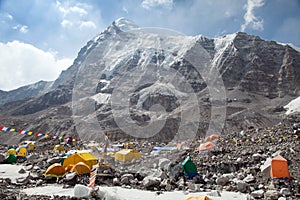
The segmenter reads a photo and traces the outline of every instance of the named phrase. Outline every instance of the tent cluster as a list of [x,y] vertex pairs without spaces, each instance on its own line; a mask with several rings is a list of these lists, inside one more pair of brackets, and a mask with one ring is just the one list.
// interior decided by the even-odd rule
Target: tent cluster
[[45,173],[44,172],[44,176],[56,177],[60,177],[64,176],[67,172],[75,173],[79,175],[88,174],[90,173],[91,169],[93,166],[98,164],[98,159],[91,154],[92,153],[84,152],[78,152],[71,155],[67,155],[62,161],[62,165],[61,163],[55,163],[48,167]]
[[54,139],[57,139],[61,141],[63,140],[67,142],[71,139],[73,143],[74,142],[80,142],[79,138],[78,140],[74,138],[68,137],[63,138],[62,136],[54,135],[53,135],[46,133],[47,134],[36,132],[35,134],[34,132],[25,130],[12,128],[3,126],[0,126],[0,131],[9,132],[14,132],[19,134],[31,136],[42,137]]
[[28,153],[29,152],[33,152],[35,147],[35,142],[33,141],[25,141],[20,144],[19,145],[17,148],[11,147],[8,148],[7,155],[8,156],[6,160],[6,162],[10,164],[15,163],[16,163],[18,159],[21,160],[25,160]]

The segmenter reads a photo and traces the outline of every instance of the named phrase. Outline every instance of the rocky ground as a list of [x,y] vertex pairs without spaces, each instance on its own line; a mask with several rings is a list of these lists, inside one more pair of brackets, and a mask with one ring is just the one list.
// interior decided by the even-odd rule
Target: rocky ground
[[[96,185],[119,186],[127,188],[134,188],[155,191],[159,194],[165,191],[181,190],[187,192],[212,191],[210,190],[223,191],[222,190],[246,193],[250,199],[300,199],[300,138],[296,138],[300,133],[300,122],[295,119],[294,121],[284,122],[273,127],[256,129],[251,127],[240,132],[227,135],[222,135],[219,140],[215,142],[215,148],[211,151],[200,151],[195,150],[204,139],[192,141],[188,149],[162,153],[156,155],[150,154],[151,146],[145,146],[136,144],[135,148],[142,152],[143,158],[144,159],[125,164],[114,162],[112,158],[107,157],[106,161],[113,164],[109,167],[101,167],[97,174]],[[86,185],[89,181],[89,175],[73,176],[68,175],[58,179],[56,178],[42,177],[45,170],[52,164],[61,161],[63,155],[56,156],[50,151],[57,142],[53,140],[37,141],[35,152],[44,152],[42,153],[33,153],[27,157],[27,161],[16,163],[16,165],[22,165],[22,169],[18,173],[30,172],[26,178],[20,178],[14,183],[8,178],[0,180],[0,199],[76,199],[75,197],[57,196],[52,197],[39,195],[33,196],[29,196],[19,191],[24,188],[40,186],[48,184],[58,183],[66,187],[72,187],[76,184],[82,184]],[[268,157],[273,157],[278,153],[288,160],[291,179],[269,179],[260,169]],[[199,175],[192,179],[184,178],[181,167],[181,162],[189,155],[198,168]],[[76,146],[66,145],[66,150],[75,149],[83,149],[83,144],[81,143]],[[5,153],[7,147],[2,146],[2,152]],[[6,156],[0,156],[3,163]],[[218,191],[211,194],[218,196]]]

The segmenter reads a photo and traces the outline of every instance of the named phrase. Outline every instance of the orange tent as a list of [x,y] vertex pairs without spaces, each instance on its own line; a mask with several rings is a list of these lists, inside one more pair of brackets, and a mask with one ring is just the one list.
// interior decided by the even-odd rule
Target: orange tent
[[220,138],[220,136],[216,134],[212,134],[214,135],[207,136],[205,140],[205,142],[212,141]]
[[196,149],[200,151],[205,150],[212,150],[214,146],[212,142],[208,142],[200,144],[200,146]]
[[289,173],[287,160],[280,155],[274,157],[271,162],[271,167],[270,174],[271,178],[291,178]]
[[66,173],[65,169],[62,165],[58,163],[55,163],[53,164],[47,168],[46,173],[45,171],[44,176],[60,177],[64,175]]
[[86,164],[82,162],[79,162],[75,165],[74,165],[70,171],[71,172],[76,172],[76,174],[80,175],[85,174],[89,174],[90,172],[90,167]]
[[185,200],[211,200],[209,197],[205,196],[192,196],[185,198]]

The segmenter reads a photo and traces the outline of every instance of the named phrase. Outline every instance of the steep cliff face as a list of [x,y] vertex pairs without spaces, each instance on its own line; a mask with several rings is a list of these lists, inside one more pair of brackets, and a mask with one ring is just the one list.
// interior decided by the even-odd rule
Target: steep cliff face
[[[211,120],[225,114],[224,132],[234,131],[242,127],[271,125],[280,121],[281,115],[279,108],[296,96],[300,94],[300,53],[289,46],[285,46],[272,41],[265,41],[258,37],[241,32],[211,39],[203,36],[188,37],[188,36],[148,34],[126,19],[119,19],[112,23],[107,29],[87,43],[79,52],[72,66],[62,73],[54,82],[27,96],[28,100],[24,99],[18,102],[6,101],[6,106],[0,108],[3,115],[12,116],[18,118],[27,118],[32,120],[33,116],[39,116],[40,120],[29,127],[44,127],[43,131],[55,125],[48,116],[61,115],[61,113],[52,111],[60,108],[66,111],[63,116],[64,122],[60,130],[65,134],[68,130],[73,132],[84,123],[89,124],[83,129],[88,133],[99,132],[91,124],[89,120],[95,115],[100,127],[114,133],[115,138],[124,137],[130,137],[118,125],[118,119],[131,120],[141,127],[146,126],[154,122],[165,121],[165,124],[154,138],[168,139],[174,137],[174,133],[186,128],[191,127],[196,123],[198,127],[195,132],[202,135],[208,130],[210,125],[218,127],[219,123],[209,124]],[[221,80],[225,90],[225,102],[217,98],[213,98],[213,90],[222,97],[222,88],[211,88],[210,81],[216,83]],[[213,108],[222,104],[227,108],[218,114]],[[183,121],[182,116],[187,118],[185,128],[179,126]],[[154,48],[149,45],[158,40],[159,45]],[[153,110],[156,105],[160,105],[160,112]],[[131,41],[136,42],[136,48],[133,48]],[[121,97],[114,96],[118,91]],[[197,46],[202,48],[194,52]],[[8,93],[0,93],[4,97]],[[29,126],[24,124],[17,122],[22,126]],[[55,123],[61,121],[56,118]],[[197,101],[196,108],[193,104]],[[124,110],[125,105],[129,108]]]

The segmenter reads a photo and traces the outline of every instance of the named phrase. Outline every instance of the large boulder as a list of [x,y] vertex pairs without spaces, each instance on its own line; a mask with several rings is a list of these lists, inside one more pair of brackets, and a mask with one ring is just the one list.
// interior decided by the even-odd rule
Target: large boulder
[[253,191],[251,194],[252,197],[257,198],[262,198],[264,195],[264,190],[260,189],[259,190]]
[[165,170],[169,169],[168,168],[168,164],[169,166],[171,162],[169,159],[165,158],[160,158],[158,164],[159,168]]
[[249,186],[246,182],[242,181],[238,180],[240,181],[237,181],[236,185],[237,183],[237,187],[238,191],[243,192],[247,192],[247,191],[249,187]]
[[161,179],[160,179],[156,177],[150,176],[148,176],[144,178],[142,182],[142,186],[143,185],[145,189],[151,189],[160,185]]
[[264,198],[268,200],[277,200],[279,197],[279,192],[276,190],[267,190],[264,195]]
[[229,182],[229,178],[226,176],[221,176],[216,179],[216,183],[219,185],[224,186]]

